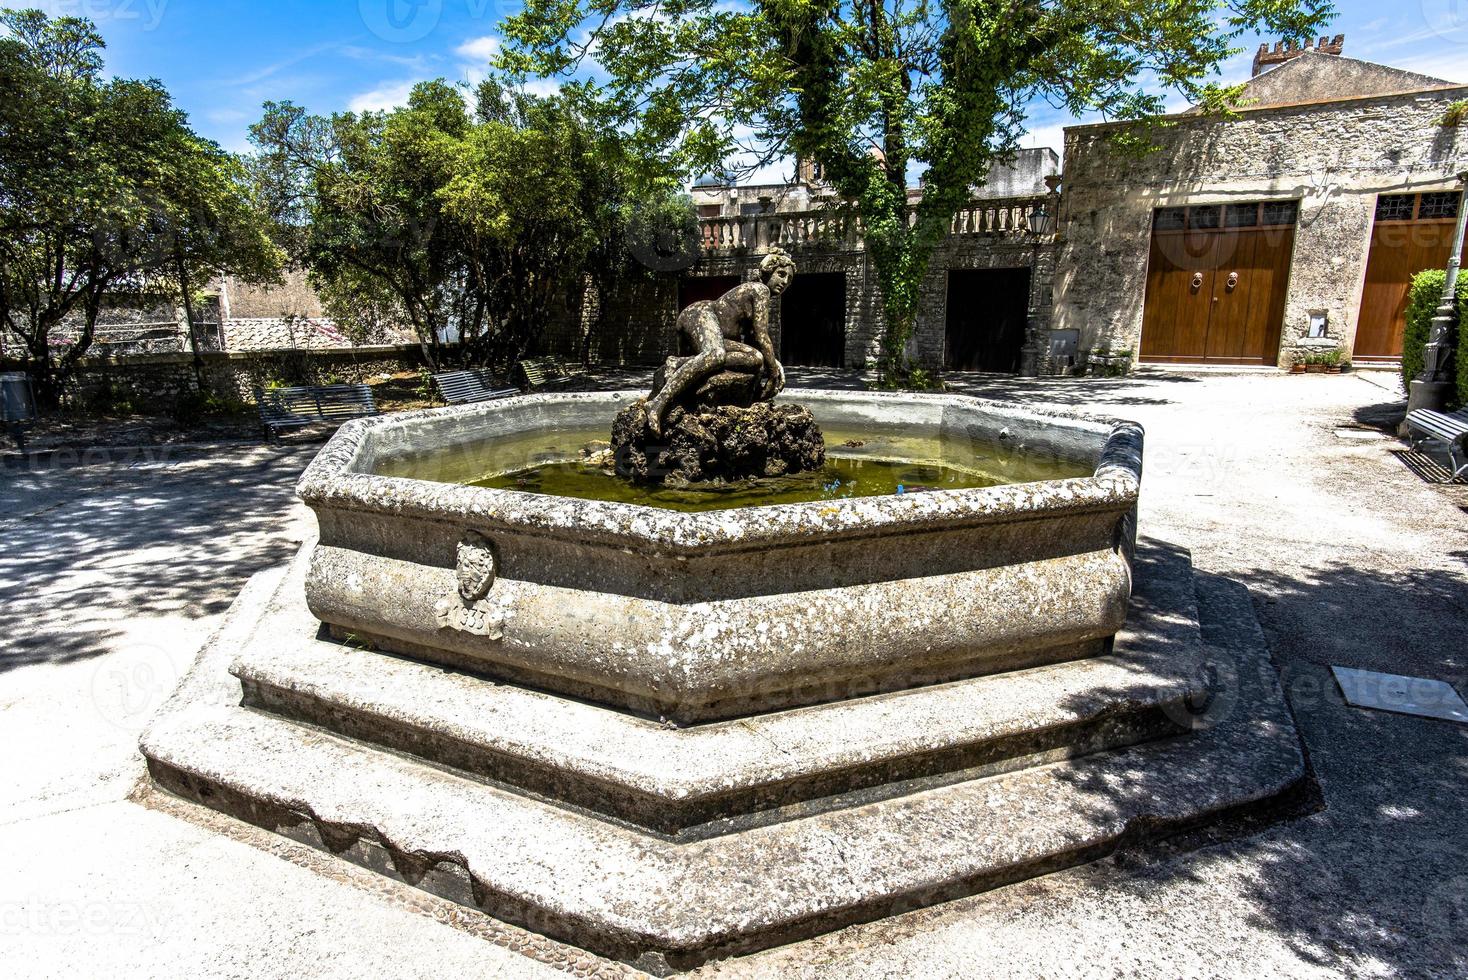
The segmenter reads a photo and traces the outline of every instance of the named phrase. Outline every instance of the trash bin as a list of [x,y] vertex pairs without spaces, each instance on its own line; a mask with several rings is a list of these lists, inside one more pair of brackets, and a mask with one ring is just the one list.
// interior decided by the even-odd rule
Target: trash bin
[[0,424],[13,425],[33,421],[36,416],[36,409],[29,376],[24,372],[0,372]]

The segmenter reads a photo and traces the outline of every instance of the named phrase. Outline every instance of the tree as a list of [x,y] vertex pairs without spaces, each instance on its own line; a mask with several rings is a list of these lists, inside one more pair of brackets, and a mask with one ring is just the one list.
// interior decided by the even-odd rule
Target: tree
[[264,119],[251,130],[260,153],[255,165],[281,221],[281,240],[292,244],[334,316],[348,317],[363,329],[398,311],[413,326],[431,363],[441,363],[445,338],[457,336],[462,357],[471,363],[510,363],[535,342],[562,297],[577,294],[581,278],[601,260],[631,205],[624,177],[635,169],[626,163],[618,135],[595,131],[568,100],[509,91],[492,79],[479,87],[472,115],[460,90],[440,79],[415,85],[405,106],[391,111],[314,116],[291,104],[267,104]]
[[0,206],[0,328],[21,339],[26,366],[35,376],[38,401],[54,407],[64,384],[92,344],[99,315],[107,304],[157,295],[169,273],[183,271],[186,282],[200,281],[206,269],[230,268],[238,257],[225,254],[246,235],[250,213],[224,153],[195,135],[158,82],[101,78],[103,40],[90,22],[74,17],[49,18],[39,11],[2,11],[0,20],[8,33],[0,42]]
[[246,170],[234,156],[186,131],[179,131],[160,154],[165,165],[159,176],[165,184],[158,206],[161,245],[167,256],[159,271],[159,279],[182,301],[196,376],[201,390],[204,386],[204,367],[199,348],[195,302],[198,288],[216,277],[229,276],[255,283],[278,282],[283,256],[268,233],[268,219],[247,178]]
[[295,258],[310,269],[313,285],[331,296],[336,313],[348,313],[357,294],[371,300],[363,309],[378,310],[389,295],[415,330],[431,365],[440,363],[442,344],[453,328],[472,330],[474,295],[459,227],[445,215],[438,193],[449,156],[470,125],[459,91],[441,80],[415,86],[405,107],[389,112],[344,113],[320,118],[291,103],[266,103],[264,119],[252,128],[252,139],[261,152],[258,171],[268,179],[268,195],[280,209],[285,241],[295,244]]
[[[627,130],[640,156],[662,158],[686,176],[741,165],[747,170],[790,155],[814,161],[840,196],[860,209],[865,246],[878,275],[886,316],[880,366],[885,377],[901,383],[912,370],[907,348],[915,324],[919,284],[954,215],[991,167],[1017,145],[1028,102],[1041,97],[1076,114],[1096,110],[1109,119],[1155,121],[1172,91],[1211,111],[1226,111],[1241,90],[1208,81],[1240,35],[1254,29],[1297,38],[1313,33],[1333,12],[1327,0],[765,0],[732,6],[721,0],[528,0],[523,12],[506,20],[500,66],[514,75],[561,75],[576,79],[570,87],[596,109],[602,127]],[[907,199],[909,173],[921,169],[924,193],[914,208]]]

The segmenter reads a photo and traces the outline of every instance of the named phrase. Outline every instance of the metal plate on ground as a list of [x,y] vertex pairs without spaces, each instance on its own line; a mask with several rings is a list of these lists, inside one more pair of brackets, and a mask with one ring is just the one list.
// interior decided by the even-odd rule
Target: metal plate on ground
[[1468,707],[1453,687],[1442,681],[1333,666],[1332,670],[1348,703],[1354,706],[1424,717],[1468,723]]

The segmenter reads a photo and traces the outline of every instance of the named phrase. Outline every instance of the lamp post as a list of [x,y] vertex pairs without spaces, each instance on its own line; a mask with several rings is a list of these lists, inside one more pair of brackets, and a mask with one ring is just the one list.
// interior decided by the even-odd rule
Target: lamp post
[[[1468,192],[1460,197],[1455,234],[1446,269],[1445,285],[1440,304],[1431,323],[1428,340],[1424,349],[1424,363],[1421,373],[1410,383],[1408,410],[1428,409],[1440,411],[1445,408],[1454,387],[1452,372],[1453,335],[1458,318],[1456,288],[1468,219]],[[1468,170],[1458,175],[1458,184],[1468,191]]]
[[[1039,253],[1039,240],[1055,233],[1058,223],[1060,175],[1045,176],[1047,194],[1043,202],[1027,216],[1028,231],[1037,239],[1031,265],[1032,290],[1034,278],[1038,275]],[[1034,377],[1039,375],[1041,360],[1041,337],[1026,324],[1027,338],[1020,355],[1020,376]]]

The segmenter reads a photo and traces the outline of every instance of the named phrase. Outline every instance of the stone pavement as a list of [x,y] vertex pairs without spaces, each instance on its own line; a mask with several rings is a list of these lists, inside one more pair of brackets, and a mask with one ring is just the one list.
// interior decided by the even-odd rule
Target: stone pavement
[[[1329,673],[1330,663],[1443,679],[1468,694],[1468,493],[1425,485],[1393,439],[1372,435],[1401,413],[1399,384],[1387,372],[1339,376],[1162,372],[1113,380],[957,379],[957,387],[988,397],[1060,405],[1136,419],[1149,430],[1141,521],[1145,533],[1189,548],[1221,610],[1247,584],[1309,749],[1325,807],[1309,816],[1199,849],[1123,857],[702,969],[709,976],[1463,976],[1468,970],[1468,726],[1347,708]],[[0,942],[13,975],[383,976],[493,976],[626,971],[514,929],[474,920],[450,906],[262,834],[226,825],[166,800],[128,801],[142,770],[135,737],[249,574],[286,559],[311,520],[290,494],[295,477],[317,447],[247,447],[0,472],[0,737],[10,752],[0,782],[0,815],[10,860],[0,883]]]

